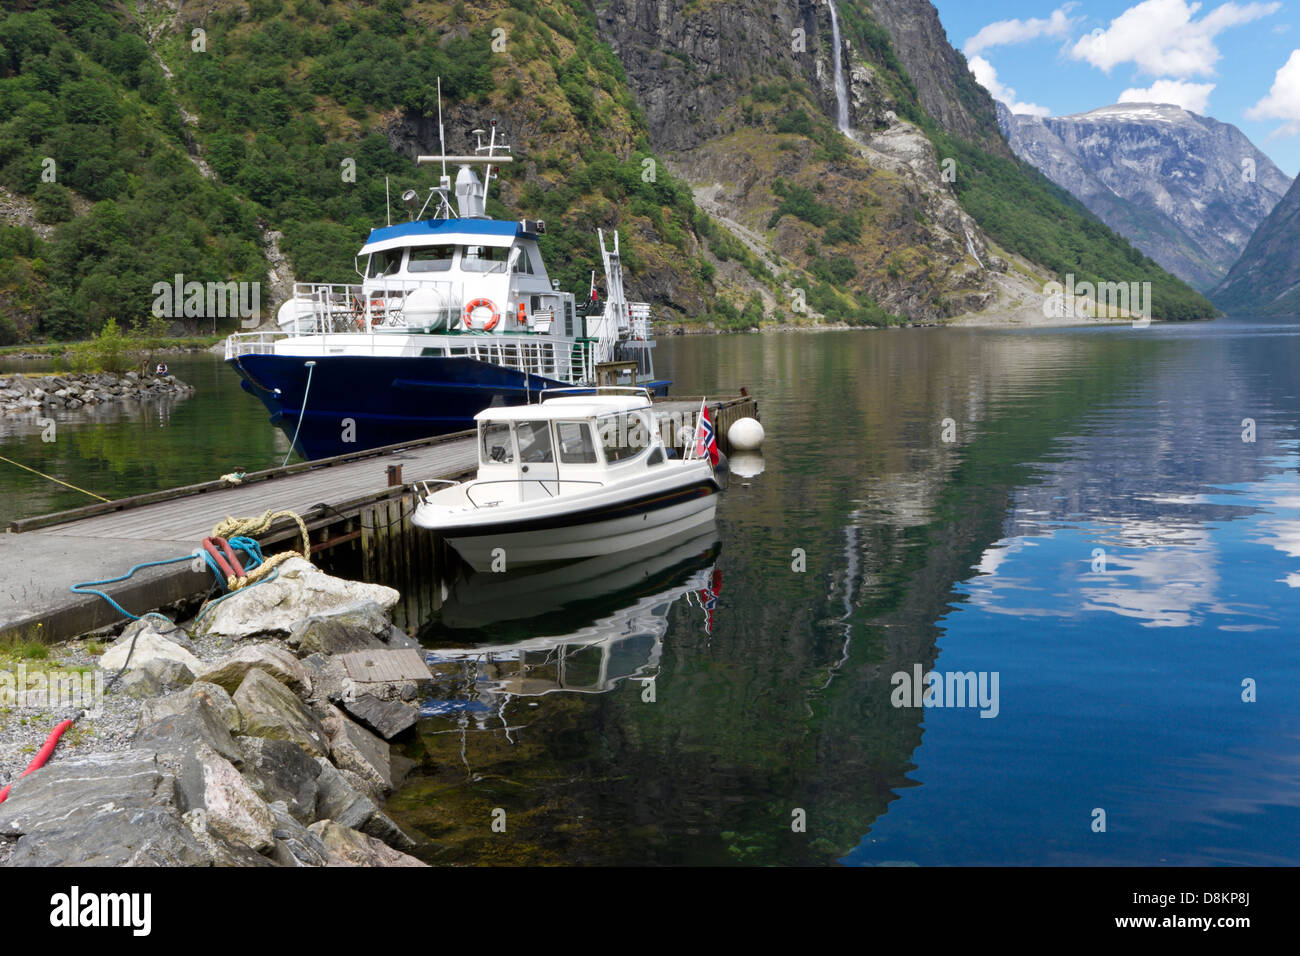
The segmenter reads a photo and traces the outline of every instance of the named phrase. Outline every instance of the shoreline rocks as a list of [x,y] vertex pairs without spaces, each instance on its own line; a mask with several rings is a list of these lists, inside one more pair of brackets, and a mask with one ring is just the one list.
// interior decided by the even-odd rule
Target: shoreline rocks
[[[9,799],[0,806],[0,865],[425,866],[409,853],[420,844],[382,811],[383,803],[414,765],[389,744],[416,726],[419,706],[407,702],[424,677],[411,675],[409,638],[394,626],[370,586],[331,577],[302,560],[284,563],[300,584],[278,595],[276,626],[255,630],[260,640],[211,640],[195,622],[173,631],[149,618],[130,624],[99,662],[129,669],[109,695],[140,694],[137,726],[124,751],[106,740],[107,752],[58,752],[46,767],[14,781]],[[363,648],[368,663],[394,654],[407,664],[401,681],[376,681],[345,658]],[[226,598],[209,616],[225,608],[241,621],[253,620],[275,581]],[[173,673],[173,687],[164,689],[156,673]],[[124,661],[134,639],[136,651]]]
[[170,375],[158,376],[129,371],[122,374],[106,372],[33,375],[10,373],[0,375],[0,411],[21,413],[48,410],[74,410],[117,402],[146,400],[167,396],[185,397],[193,394],[194,388]]

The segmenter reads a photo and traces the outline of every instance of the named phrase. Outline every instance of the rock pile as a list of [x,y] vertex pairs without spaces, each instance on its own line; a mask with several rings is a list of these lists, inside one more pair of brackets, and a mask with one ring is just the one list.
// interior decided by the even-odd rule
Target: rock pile
[[13,374],[0,376],[0,410],[11,412],[66,409],[71,410],[113,402],[147,399],[168,395],[187,396],[193,393],[194,388],[170,375],[161,376],[145,375],[130,371],[120,375],[106,372],[32,376]]
[[[231,652],[204,654],[189,632],[149,617],[131,624],[101,658],[101,667],[117,672],[134,640],[127,673],[115,691],[141,698],[138,727],[126,751],[55,758],[47,766],[15,782],[9,799],[0,806],[0,856],[10,865],[422,866],[409,852],[417,845],[380,807],[413,766],[389,742],[411,731],[420,716],[415,701],[429,676],[411,639],[392,625],[387,613],[399,597],[393,589],[335,579],[297,558],[282,564],[277,580],[228,597],[200,618],[195,636],[214,629],[237,639]],[[353,665],[359,660],[388,672],[393,654],[406,666],[400,680],[370,679]],[[276,583],[274,614],[267,614],[265,600]]]

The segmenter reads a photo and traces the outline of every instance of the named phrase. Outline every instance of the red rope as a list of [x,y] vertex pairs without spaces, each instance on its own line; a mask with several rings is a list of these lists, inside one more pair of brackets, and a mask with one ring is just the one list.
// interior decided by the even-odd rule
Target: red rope
[[[42,767],[53,753],[62,735],[73,726],[74,721],[70,719],[63,721],[57,725],[47,738],[45,743],[24,772],[19,775],[19,779]],[[12,783],[0,790],[0,804],[8,798]]]

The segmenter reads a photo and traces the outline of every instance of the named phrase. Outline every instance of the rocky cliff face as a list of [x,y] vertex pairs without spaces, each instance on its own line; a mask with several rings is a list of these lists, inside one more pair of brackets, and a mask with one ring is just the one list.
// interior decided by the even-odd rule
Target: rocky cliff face
[[949,42],[934,6],[929,0],[872,0],[868,5],[872,16],[886,31],[899,60],[916,87],[921,105],[943,129],[980,145],[999,155],[1010,155],[999,129],[993,101],[971,75],[966,60]]
[[[837,132],[831,14],[826,0],[699,2],[676,0],[608,0],[597,5],[597,30],[622,61],[630,88],[645,113],[653,144],[695,188],[697,202],[787,282],[784,290],[762,287],[735,267],[723,272],[744,295],[752,288],[768,308],[791,308],[797,289],[825,281],[914,321],[931,321],[999,305],[1008,268],[958,202],[935,149],[917,124],[923,108],[946,130],[1010,154],[997,130],[992,101],[975,85],[962,59],[949,45],[929,0],[889,0],[871,6],[848,0],[838,2],[852,139]],[[811,201],[796,207],[787,201],[790,188]],[[826,228],[829,222],[847,220],[846,228]]]
[[999,103],[999,120],[1014,152],[1082,201],[1091,211],[1163,266],[1200,290],[1216,286],[1244,250],[1253,233],[1286,192],[1292,182],[1235,127],[1169,105],[1121,104],[1070,116],[1043,118],[1012,114]]
[[1226,310],[1241,311],[1256,311],[1266,314],[1300,314],[1300,180],[1297,180],[1254,234],[1241,257],[1234,265],[1225,280],[1211,295],[1215,304]]

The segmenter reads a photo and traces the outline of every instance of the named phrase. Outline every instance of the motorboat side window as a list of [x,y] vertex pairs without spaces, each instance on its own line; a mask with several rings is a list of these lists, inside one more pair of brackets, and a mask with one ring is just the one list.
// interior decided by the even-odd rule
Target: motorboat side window
[[496,273],[505,271],[509,255],[509,247],[483,246],[471,246],[463,246],[461,266],[463,271],[470,272]]
[[399,248],[382,251],[371,254],[367,274],[368,278],[379,278],[393,275],[399,271],[404,250]]
[[622,414],[604,416],[598,420],[598,428],[606,462],[610,464],[627,460],[646,450],[650,445],[650,434],[643,420],[637,415]]
[[411,248],[408,270],[413,273],[424,272],[447,271],[451,269],[454,257],[455,245],[437,245]]
[[597,464],[596,452],[589,425],[583,422],[558,422],[556,426],[557,436],[560,448],[560,461],[565,464]]
[[482,426],[482,463],[512,463],[514,459],[514,448],[511,436],[511,430],[509,424],[499,423],[490,423]]
[[516,427],[520,450],[520,460],[525,463],[548,463],[554,461],[548,421],[524,421],[518,423]]

